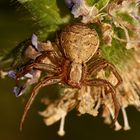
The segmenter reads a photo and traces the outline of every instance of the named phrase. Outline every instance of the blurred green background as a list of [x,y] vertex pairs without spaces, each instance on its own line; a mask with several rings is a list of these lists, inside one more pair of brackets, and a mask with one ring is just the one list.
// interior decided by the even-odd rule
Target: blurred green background
[[[32,107],[25,121],[23,130],[21,133],[19,130],[19,124],[20,120],[27,97],[22,97],[16,98],[12,92],[12,88],[14,85],[14,81],[9,78],[4,79],[0,79],[0,140],[27,140],[31,139],[36,140],[60,140],[58,139],[67,140],[99,140],[103,139],[110,140],[140,140],[140,113],[136,111],[136,109],[129,107],[127,110],[128,115],[130,124],[132,129],[129,131],[122,131],[116,132],[108,126],[104,124],[101,117],[94,118],[88,115],[84,115],[80,117],[77,116],[77,112],[73,111],[67,116],[65,125],[66,135],[62,138],[57,135],[57,131],[59,127],[59,122],[49,127],[45,126],[43,122],[42,117],[38,115],[38,111],[42,109],[43,105],[41,105],[40,100],[43,95],[40,93]],[[23,40],[31,36],[31,35],[36,29],[36,25],[31,19],[31,17],[29,13],[17,3],[15,1],[11,2],[8,0],[0,0],[0,52],[11,49]],[[49,91],[53,92],[53,87],[50,89],[45,89],[45,92]],[[122,123],[121,117],[121,113],[119,117]]]

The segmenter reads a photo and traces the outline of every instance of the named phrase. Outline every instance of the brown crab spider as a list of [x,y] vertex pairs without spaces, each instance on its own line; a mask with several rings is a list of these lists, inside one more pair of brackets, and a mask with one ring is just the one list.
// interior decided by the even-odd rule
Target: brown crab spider
[[[44,71],[50,74],[40,80],[33,89],[29,99],[25,107],[23,115],[21,120],[20,127],[20,131],[22,128],[22,126],[28,111],[30,108],[32,104],[40,89],[43,87],[57,83],[66,84],[70,86],[72,88],[80,88],[83,86],[102,86],[106,88],[107,89],[107,93],[111,93],[114,104],[115,112],[114,122],[115,122],[118,116],[119,110],[120,109],[119,104],[116,98],[116,88],[121,84],[122,80],[115,67],[115,66],[104,59],[101,59],[101,58],[96,61],[91,61],[94,60],[94,56],[97,55],[97,51],[99,50],[99,38],[97,32],[93,29],[91,29],[87,26],[83,24],[72,24],[74,25],[69,25],[64,28],[57,36],[55,43],[55,47],[57,47],[57,50],[47,51],[43,51],[31,64],[27,64],[21,71],[17,72],[16,76],[17,80],[24,75],[32,70],[37,70]],[[112,85],[110,82],[104,79],[98,78],[92,78],[92,75],[105,68],[108,67],[112,72],[115,76],[117,80],[118,81],[116,85]],[[45,60],[46,58],[50,60],[52,62],[48,64]]]

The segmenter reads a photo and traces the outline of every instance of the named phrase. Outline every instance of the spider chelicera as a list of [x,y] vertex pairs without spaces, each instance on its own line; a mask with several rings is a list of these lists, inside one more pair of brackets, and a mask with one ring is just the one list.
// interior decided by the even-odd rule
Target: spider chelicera
[[[58,83],[65,84],[69,85],[72,88],[80,88],[83,86],[103,86],[108,91],[105,93],[111,93],[114,104],[115,112],[114,121],[117,119],[120,107],[116,98],[116,89],[120,84],[122,81],[121,77],[118,73],[114,65],[110,63],[106,60],[101,58],[100,56],[98,59],[99,43],[99,38],[97,32],[93,29],[89,28],[87,25],[81,24],[71,24],[73,25],[68,25],[57,34],[56,41],[52,44],[53,49],[43,49],[39,52],[41,53],[37,53],[34,59],[31,63],[27,64],[21,69],[16,73],[16,77],[17,81],[22,77],[33,70],[39,71],[43,71],[47,72],[47,75],[39,80],[35,87],[33,89],[29,99],[25,107],[25,108],[21,121],[20,125],[20,129],[22,129],[22,127],[23,123],[28,111],[40,89],[43,87],[54,84]],[[95,73],[107,68],[115,75],[117,81],[116,85],[111,84],[108,80],[94,77]],[[35,46],[37,45],[36,43]]]

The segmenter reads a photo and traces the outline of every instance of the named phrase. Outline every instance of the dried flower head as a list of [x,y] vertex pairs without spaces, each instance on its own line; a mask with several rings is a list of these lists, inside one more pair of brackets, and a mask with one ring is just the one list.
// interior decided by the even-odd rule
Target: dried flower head
[[[99,115],[99,109],[102,108],[102,117],[104,118],[104,122],[107,124],[111,124],[113,123],[113,119],[115,115],[115,111],[114,104],[112,99],[111,94],[105,94],[105,90],[104,87],[97,87],[83,86],[81,89],[65,88],[64,92],[60,98],[54,102],[48,103],[46,103],[44,98],[44,102],[47,105],[46,109],[42,112],[38,113],[44,117],[44,121],[46,125],[50,125],[56,122],[57,121],[61,120],[60,124],[60,128],[58,132],[59,135],[65,134],[64,127],[64,119],[68,113],[70,111],[75,108],[79,113],[77,114],[86,114],[86,113],[95,117]],[[121,109],[124,122],[124,126],[120,125],[119,120],[116,121],[114,129],[117,131],[121,129],[122,128],[125,130],[129,130],[130,128],[129,122],[127,117],[126,108],[129,106],[133,106],[137,108],[138,110],[140,107],[140,95],[139,91],[140,83],[140,71],[139,73],[140,67],[140,62],[137,56],[140,53],[138,52],[139,53],[134,55],[135,57],[129,64],[125,66],[125,71],[120,71],[123,77],[122,77],[124,82],[123,83],[117,90],[117,91],[116,95]],[[112,75],[111,75],[107,78],[113,83],[111,84],[116,83],[116,78]],[[102,71],[98,76],[100,76],[106,74]]]
[[[125,37],[126,38],[121,38],[120,41],[123,40],[122,41],[126,42],[126,48],[128,49],[135,48],[139,47],[140,43],[140,36],[139,32],[140,28],[140,21],[138,17],[140,16],[139,7],[138,1],[136,0],[123,0],[120,4],[114,3],[115,2],[110,3],[108,10],[108,14],[109,14],[115,26],[120,28],[124,31]],[[136,33],[131,33],[134,32]]]
[[82,21],[83,23],[87,23],[96,22],[98,17],[98,11],[99,11],[95,6],[91,6],[87,5],[86,1],[84,0],[71,0],[71,3],[70,0],[66,0],[66,2],[68,6],[69,7],[71,8],[71,12],[74,16],[74,18],[82,17]]
[[[117,2],[106,0],[104,3],[99,1],[97,2],[93,2],[95,3],[91,6],[88,5],[86,0],[74,0],[68,1],[66,0],[67,5],[71,7],[71,12],[74,16],[74,18],[82,17],[82,18],[81,22],[86,23],[94,23],[101,24],[102,28],[102,33],[103,39],[108,46],[111,46],[112,37],[113,38],[119,39],[118,40],[126,43],[126,48],[129,49],[133,48],[137,49],[140,45],[140,31],[139,33],[140,27],[140,15],[139,8],[140,10],[140,5],[138,0],[123,0],[119,2]],[[123,36],[117,33],[118,32],[113,30],[116,28],[119,28],[119,30],[122,30],[122,35],[124,31],[125,37],[123,34]]]

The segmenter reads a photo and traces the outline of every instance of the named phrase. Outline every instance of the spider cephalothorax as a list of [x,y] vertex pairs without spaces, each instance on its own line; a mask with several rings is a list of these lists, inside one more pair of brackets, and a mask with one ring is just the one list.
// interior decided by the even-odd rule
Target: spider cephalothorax
[[[81,24],[74,24],[72,25],[68,25],[57,34],[56,41],[51,45],[48,43],[42,43],[38,42],[39,49],[34,58],[32,62],[26,65],[20,70],[16,72],[16,77],[17,81],[32,71],[40,74],[34,74],[32,78],[27,81],[29,85],[37,82],[40,76],[43,71],[47,72],[47,75],[41,79],[33,89],[30,97],[25,107],[24,114],[23,114],[20,127],[22,128],[22,125],[26,115],[33,101],[41,88],[50,85],[57,83],[66,84],[73,88],[80,88],[83,86],[101,86],[105,88],[107,93],[111,93],[115,108],[115,114],[114,121],[117,118],[119,110],[119,106],[116,98],[115,91],[117,87],[122,81],[120,76],[113,65],[104,59],[100,58],[98,56],[99,38],[97,33],[94,29],[90,29],[87,25]],[[108,81],[104,79],[98,78],[95,76],[97,72],[107,67],[115,75],[118,82],[114,86]],[[38,47],[36,43],[32,42],[33,46]]]

